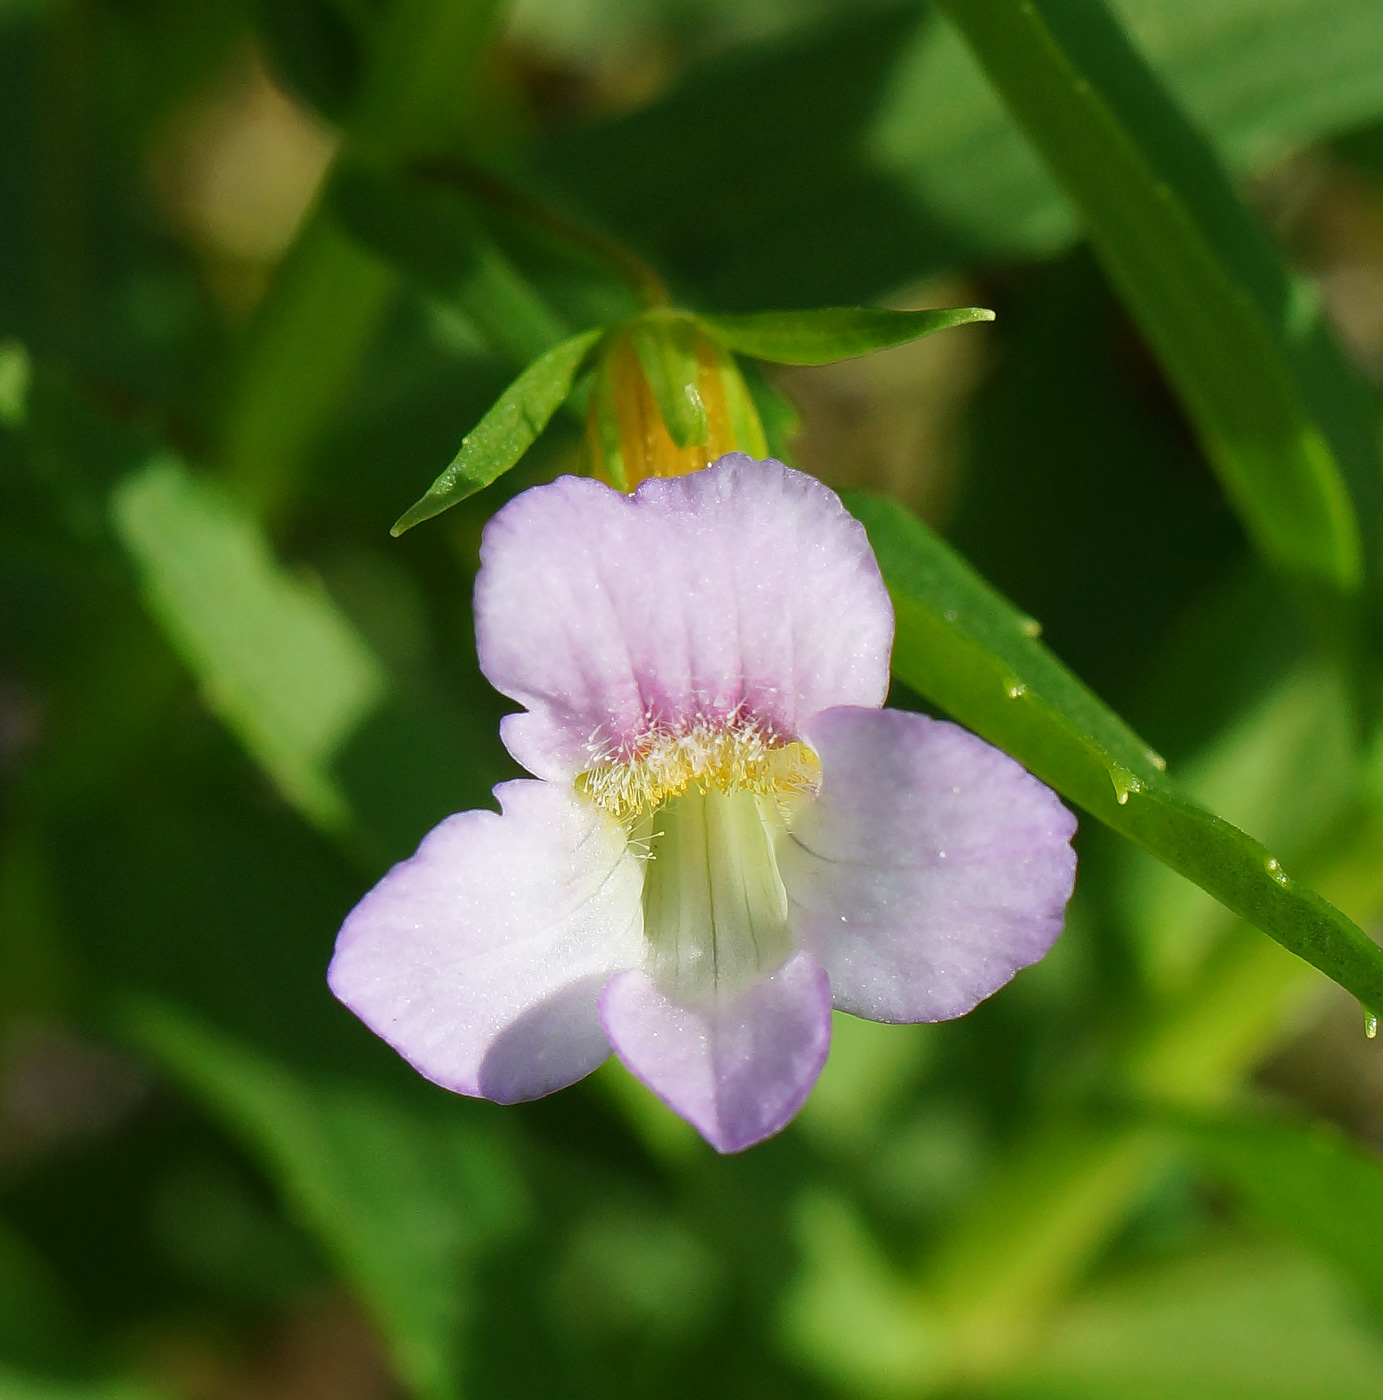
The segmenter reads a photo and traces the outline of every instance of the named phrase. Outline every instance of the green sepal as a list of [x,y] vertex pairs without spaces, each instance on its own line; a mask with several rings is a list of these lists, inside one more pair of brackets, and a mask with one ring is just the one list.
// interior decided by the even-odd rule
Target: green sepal
[[727,418],[737,447],[754,458],[763,459],[770,455],[766,433],[753,397],[731,353],[717,345],[716,352]]
[[630,325],[629,334],[640,365],[672,441],[680,450],[703,445],[709,440],[709,421],[700,391],[696,324],[688,316],[655,314],[641,318]]
[[515,465],[535,440],[556,411],[572,392],[573,385],[605,331],[599,326],[559,344],[532,362],[499,398],[472,432],[466,436],[453,460],[422,497],[392,526],[391,535],[397,536],[484,488]]
[[729,349],[764,361],[792,365],[821,365],[895,346],[950,327],[994,320],[994,312],[976,307],[915,311],[862,307],[846,307],[801,311],[768,312],[728,316],[700,316],[699,321],[712,336]]
[[600,451],[600,465],[609,481],[618,490],[625,491],[629,490],[623,447],[623,441],[612,379],[612,361],[607,355],[597,365],[592,380],[590,409],[595,427],[595,441],[592,445]]

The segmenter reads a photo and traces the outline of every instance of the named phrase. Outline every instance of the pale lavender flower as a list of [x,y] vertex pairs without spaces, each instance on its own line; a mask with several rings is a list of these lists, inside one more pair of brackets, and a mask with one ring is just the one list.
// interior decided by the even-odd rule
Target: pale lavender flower
[[335,994],[427,1077],[454,1091],[512,1103],[550,1093],[587,1075],[611,1053],[721,1151],[738,1151],[780,1130],[802,1105],[828,1054],[832,1007],[874,1020],[905,1023],[958,1017],[1046,952],[1059,933],[1074,877],[1073,818],[1051,791],[1004,754],[954,724],[882,707],[888,683],[893,610],[864,531],[827,487],[778,463],[732,454],[700,473],[645,481],[628,497],[590,479],[565,478],[523,493],[497,513],[485,532],[474,603],[480,666],[494,687],[526,707],[501,723],[505,746],[534,777],[495,788],[504,814],[476,810],[448,817],[365,897],[344,922],[328,978]]

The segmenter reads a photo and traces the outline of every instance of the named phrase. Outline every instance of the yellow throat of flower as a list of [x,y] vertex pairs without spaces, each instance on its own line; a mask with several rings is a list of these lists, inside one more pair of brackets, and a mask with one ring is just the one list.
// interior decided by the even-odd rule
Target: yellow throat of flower
[[801,742],[784,742],[753,721],[654,731],[628,751],[592,766],[576,780],[579,791],[626,826],[630,852],[644,861],[643,914],[646,971],[671,994],[687,1002],[731,992],[774,970],[790,955],[789,904],[777,862],[777,844],[788,835],[795,808],[818,792],[822,769],[814,752]]
[[628,827],[691,789],[704,794],[749,793],[788,804],[817,790],[822,772],[818,758],[804,743],[780,741],[760,724],[751,721],[719,725],[701,724],[675,730],[655,730],[632,747],[632,752],[592,766],[577,778],[577,789]]

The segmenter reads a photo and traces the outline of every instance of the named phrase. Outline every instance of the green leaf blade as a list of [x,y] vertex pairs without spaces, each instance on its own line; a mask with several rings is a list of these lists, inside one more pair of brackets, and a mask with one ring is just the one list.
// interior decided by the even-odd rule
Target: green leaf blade
[[949,0],[943,6],[1082,213],[1091,242],[1180,395],[1232,503],[1261,552],[1280,566],[1352,590],[1361,583],[1363,546],[1344,472],[1348,457],[1358,457],[1358,433],[1316,410],[1311,382],[1292,348],[1292,285],[1271,244],[1238,199],[1214,155],[1176,107],[1103,5],[1062,0]]
[[699,321],[728,349],[773,363],[804,366],[821,365],[895,346],[951,327],[994,320],[994,312],[976,307],[915,311],[900,311],[883,308],[844,307],[792,312],[770,312],[728,316],[700,316]]
[[968,727],[1009,754],[1068,799],[1143,848],[1357,996],[1366,1006],[1383,1006],[1383,951],[1343,914],[1316,893],[1292,881],[1269,851],[1248,835],[1185,798],[1165,776],[1161,759],[1125,724],[1084,687],[1036,638],[1034,624],[975,574],[951,549],[896,503],[851,491],[846,504],[866,527],[894,601],[897,621],[893,666],[896,675]]
[[347,821],[346,803],[329,771],[332,757],[384,697],[388,681],[381,663],[323,589],[292,576],[279,563],[254,521],[228,498],[192,475],[178,461],[164,456],[122,480],[112,495],[111,510],[116,531],[138,568],[149,608],[200,683],[207,701],[298,809],[318,826],[335,830]]
[[563,342],[539,357],[511,384],[463,442],[454,459],[421,498],[393,526],[391,532],[396,537],[416,525],[435,516],[487,486],[517,463],[571,392],[575,380],[604,332],[603,328],[595,328]]

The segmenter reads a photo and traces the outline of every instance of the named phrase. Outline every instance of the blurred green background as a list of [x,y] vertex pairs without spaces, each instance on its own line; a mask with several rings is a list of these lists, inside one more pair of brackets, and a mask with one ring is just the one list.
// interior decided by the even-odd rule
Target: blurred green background
[[[523,363],[561,338],[635,308],[606,264],[482,196],[391,220],[346,177],[460,159],[639,254],[692,309],[725,312],[860,303],[993,306],[999,319],[828,368],[754,372],[772,435],[824,481],[885,493],[921,514],[1042,628],[1050,648],[1147,738],[1191,793],[1259,838],[1370,931],[1383,922],[1383,750],[1373,741],[1379,652],[1371,633],[1256,556],[1167,377],[1082,237],[1082,221],[953,28],[926,5],[831,0],[363,0],[0,0],[0,1400],[370,1400],[374,1397],[967,1395],[1065,1400],[1383,1398],[1383,1055],[1350,996],[1088,818],[1067,930],[1053,953],[959,1023],[889,1028],[838,1016],[830,1064],[801,1117],[780,1137],[737,1158],[720,1158],[613,1064],[555,1098],[509,1109],[454,1097],[425,1083],[329,998],[323,974],[343,914],[434,823],[518,772],[496,738],[504,703],[476,671],[469,602],[481,527],[503,498],[579,464],[579,418],[559,416],[518,470],[397,542],[387,532]],[[1383,11],[1375,0],[1120,0],[1115,13],[1314,297],[1355,369],[1376,436],[1383,379]]]

